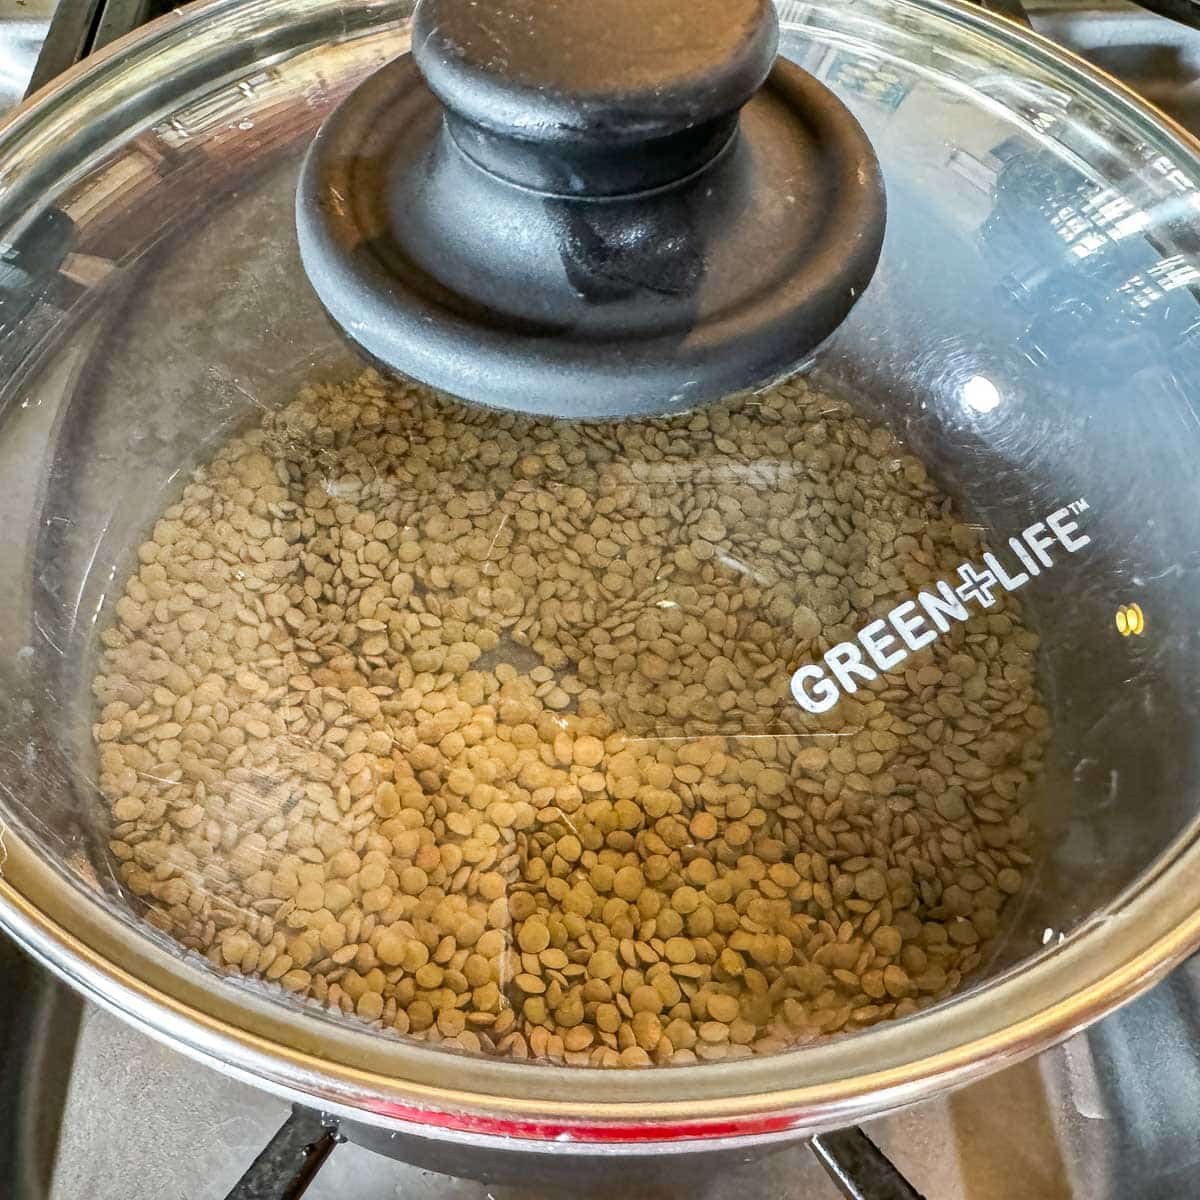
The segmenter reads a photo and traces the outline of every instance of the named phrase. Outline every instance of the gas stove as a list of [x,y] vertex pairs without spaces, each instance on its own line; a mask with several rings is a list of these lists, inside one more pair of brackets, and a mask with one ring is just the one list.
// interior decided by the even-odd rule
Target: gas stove
[[[917,1190],[931,1200],[1179,1198],[1193,1196],[1199,1150],[1192,1119],[1200,1100],[1200,956],[1138,1001],[1060,1046],[951,1095],[871,1122],[863,1129]],[[6,941],[0,943],[0,1195],[17,1200],[213,1200],[225,1197],[290,1114],[288,1104],[182,1057],[71,994]],[[1200,31],[1121,0],[986,0],[986,6],[1029,21],[1034,29],[1117,76],[1192,130],[1200,132]],[[67,0],[57,14],[52,0],[0,0],[0,110],[18,101],[31,78],[45,80],[115,31],[96,15],[119,13],[123,5]],[[439,1176],[345,1144],[334,1153],[305,1194],[310,1200],[407,1198],[479,1200],[534,1200],[557,1193]],[[702,1189],[652,1185],[641,1196],[748,1196],[832,1200],[842,1194],[877,1200],[897,1192],[840,1190],[807,1146],[792,1146],[712,1176]],[[1193,16],[1191,0],[1153,0],[1153,7]],[[146,10],[153,0],[128,0],[124,8]]]
[[[865,1131],[927,1200],[1182,1200],[1193,1196],[1200,1155],[1193,1114],[1200,1109],[1200,959],[1194,958],[1144,997],[1055,1049],[952,1094],[869,1123]],[[4,1001],[0,1008],[0,1176],[11,1200],[222,1200],[290,1113],[287,1103],[190,1061],[74,996],[5,941],[0,946]],[[349,1144],[337,1148],[305,1195],[308,1200],[548,1200],[557,1193],[455,1179],[398,1163]],[[835,1200],[841,1194],[806,1146],[790,1147],[713,1177],[704,1191],[663,1188],[628,1193],[628,1200],[701,1200],[743,1194],[771,1200]],[[865,1200],[883,1200],[889,1193],[863,1193]]]

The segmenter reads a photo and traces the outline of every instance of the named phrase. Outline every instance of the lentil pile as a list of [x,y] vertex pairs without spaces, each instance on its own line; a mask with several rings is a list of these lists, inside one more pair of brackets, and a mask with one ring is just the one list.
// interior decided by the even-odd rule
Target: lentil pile
[[787,691],[791,672],[981,549],[977,533],[892,438],[801,379],[682,418],[612,425],[563,424],[468,409],[419,387],[367,373],[347,384],[315,386],[223,447],[154,526],[106,630],[94,685],[99,784],[112,812],[111,850],[148,920],[222,970],[262,979],[377,1026],[470,1051],[580,1065],[631,1067],[750,1056],[912,1012],[950,994],[982,961],[1032,858],[1022,799],[1049,736],[1032,666],[1037,642],[1008,596],[818,717],[802,712]]

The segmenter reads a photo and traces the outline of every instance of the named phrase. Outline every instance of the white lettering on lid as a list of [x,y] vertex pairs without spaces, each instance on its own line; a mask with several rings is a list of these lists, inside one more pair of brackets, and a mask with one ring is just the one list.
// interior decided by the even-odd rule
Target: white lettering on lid
[[887,671],[909,656],[907,649],[902,648],[889,652],[888,647],[896,644],[898,639],[887,627],[885,620],[879,619],[865,626],[859,633],[859,641],[867,651],[870,657],[880,671]]
[[818,666],[809,664],[802,667],[793,674],[791,681],[791,691],[797,703],[808,712],[817,714],[827,711],[837,703],[840,695],[838,688],[827,678],[824,670]]
[[904,602],[889,612],[888,618],[910,650],[917,651],[937,638],[937,630],[927,628],[920,632],[926,624],[926,617],[919,613],[914,616],[910,616],[917,608],[916,602],[910,600]]
[[824,660],[843,690],[852,694],[858,690],[856,676],[867,682],[873,681],[878,674],[863,662],[862,653],[858,645],[852,642],[844,642],[836,645],[824,654]]
[[1053,565],[1053,560],[1046,551],[1056,540],[1048,533],[1044,522],[1037,522],[1022,531],[1021,537],[1044,566],[1049,567]]
[[1091,543],[1089,535],[1080,532],[1077,517],[1090,506],[1081,498],[1026,527],[1018,537],[1008,538],[1008,547],[1020,565],[1014,571],[992,550],[981,555],[982,566],[965,561],[957,569],[957,584],[942,580],[864,626],[853,641],[839,642],[824,653],[822,666],[811,663],[801,665],[791,677],[791,692],[797,703],[809,713],[820,714],[832,709],[843,694],[855,694],[863,682],[871,682],[950,630],[953,624],[967,622],[973,613],[969,605],[985,610],[996,605],[998,593],[1014,593],[1055,563],[1048,550],[1056,544],[1072,554]]
[[1071,520],[1071,509],[1064,507],[1057,510],[1046,519],[1046,524],[1067,551],[1073,553],[1087,546],[1091,541],[1090,537],[1085,534],[1077,538],[1072,536],[1079,527],[1078,522]]

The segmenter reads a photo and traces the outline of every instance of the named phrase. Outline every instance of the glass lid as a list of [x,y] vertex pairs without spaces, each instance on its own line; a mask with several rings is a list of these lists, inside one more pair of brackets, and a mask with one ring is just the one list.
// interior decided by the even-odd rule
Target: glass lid
[[[1197,161],[1192,143],[1115,86],[1026,33],[953,2],[886,0],[781,4],[779,53],[832,90],[870,139],[887,193],[887,226],[876,274],[836,332],[798,370],[769,386],[659,417],[582,422],[470,405],[366,361],[323,310],[299,259],[293,207],[304,153],[325,117],[370,73],[409,49],[409,9],[399,4],[213,0],[161,21],[63,78],[0,130],[0,468],[7,517],[0,535],[0,804],[6,847],[2,920],[69,975],[165,1034],[301,1091],[337,1076],[342,1102],[453,1085],[461,1108],[522,1100],[571,1107],[555,1069],[689,1066],[691,1104],[756,1104],[809,1087],[814,1104],[937,1078],[1043,1040],[1102,1011],[1185,950],[1200,888],[1187,866],[1196,814],[1197,660]],[[667,1104],[680,1090],[651,1071],[598,1074],[593,1103]]]

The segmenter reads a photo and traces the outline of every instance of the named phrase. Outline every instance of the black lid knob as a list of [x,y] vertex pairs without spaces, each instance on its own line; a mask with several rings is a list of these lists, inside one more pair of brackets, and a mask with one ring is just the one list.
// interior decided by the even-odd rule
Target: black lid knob
[[420,0],[413,16],[413,57],[426,82],[444,105],[457,143],[479,164],[509,180],[557,194],[612,195],[660,186],[700,168],[729,140],[732,116],[766,80],[777,53],[778,19],[771,0],[696,0],[685,6],[674,0],[506,0],[496,3],[465,3],[461,0]]
[[828,89],[791,63],[775,62],[779,22],[771,0],[419,0],[413,19],[413,52],[368,79],[330,118],[310,149],[298,196],[298,227],[304,264],[324,304],[351,337],[383,363],[469,399],[506,408],[592,418],[679,409],[779,376],[803,358],[840,323],[872,275],[883,237],[884,203],[878,165],[862,130]]

